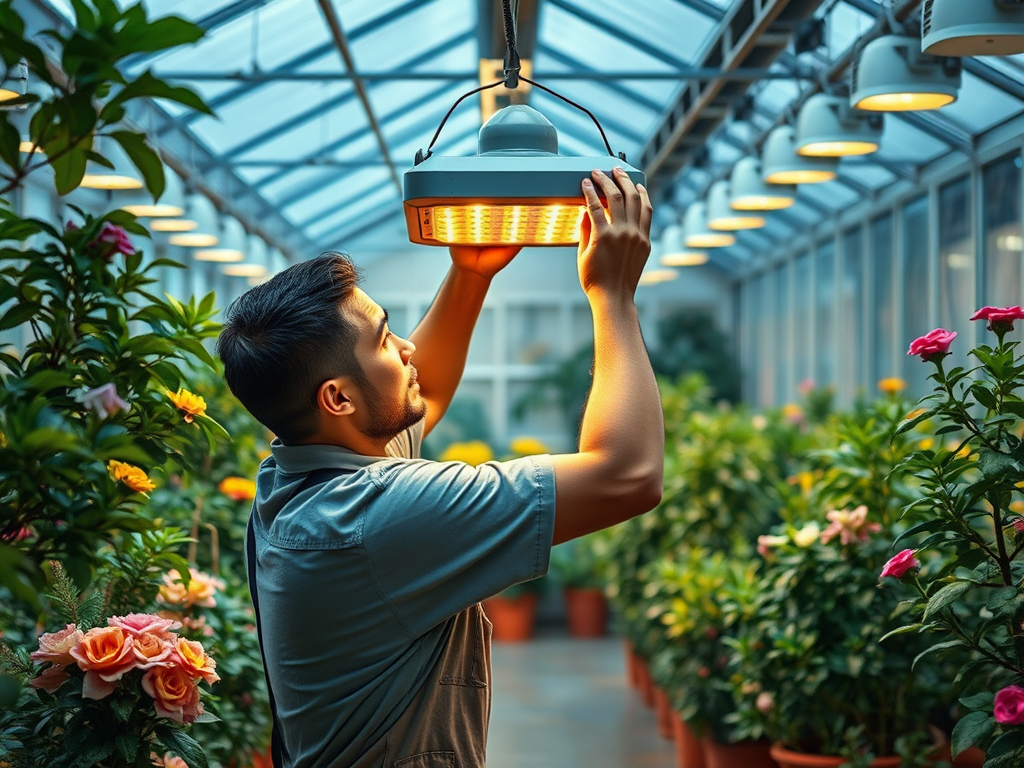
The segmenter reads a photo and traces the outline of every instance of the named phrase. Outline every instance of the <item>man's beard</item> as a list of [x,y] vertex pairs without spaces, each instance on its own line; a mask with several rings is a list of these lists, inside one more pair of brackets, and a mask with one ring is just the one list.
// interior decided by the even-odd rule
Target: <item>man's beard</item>
[[367,401],[368,423],[364,431],[365,436],[374,439],[392,439],[424,418],[427,407],[425,402],[421,400],[418,404],[414,404],[408,397],[400,403],[381,397],[379,393],[371,387]]

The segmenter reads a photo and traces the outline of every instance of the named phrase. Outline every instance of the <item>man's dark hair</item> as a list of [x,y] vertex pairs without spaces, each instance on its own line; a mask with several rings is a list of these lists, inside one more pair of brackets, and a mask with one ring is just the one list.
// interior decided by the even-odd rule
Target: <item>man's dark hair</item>
[[366,384],[365,376],[355,356],[356,330],[341,310],[342,303],[350,297],[359,280],[357,269],[345,255],[328,251],[314,259],[296,264],[248,291],[233,302],[227,312],[226,322],[217,342],[217,351],[224,365],[226,380],[232,392],[255,418],[287,444],[297,443],[315,434],[320,422],[316,394],[321,383],[333,377],[349,376],[362,385]]

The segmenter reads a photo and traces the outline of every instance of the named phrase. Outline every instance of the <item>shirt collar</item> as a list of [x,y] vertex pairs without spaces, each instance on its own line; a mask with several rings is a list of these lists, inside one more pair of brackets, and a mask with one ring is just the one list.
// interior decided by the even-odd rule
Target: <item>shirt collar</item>
[[332,468],[357,470],[388,458],[384,456],[365,456],[336,445],[323,444],[285,445],[276,437],[271,444],[271,451],[278,468],[285,473],[306,473],[323,468]]

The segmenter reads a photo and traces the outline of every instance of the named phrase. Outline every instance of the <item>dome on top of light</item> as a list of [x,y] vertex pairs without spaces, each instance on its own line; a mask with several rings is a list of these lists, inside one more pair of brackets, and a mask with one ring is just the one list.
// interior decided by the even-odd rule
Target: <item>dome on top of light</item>
[[922,16],[922,48],[925,53],[940,56],[953,56],[1010,55],[1024,53],[1024,5],[1012,0],[925,0]]
[[485,245],[510,244],[556,246],[572,245],[579,241],[581,221],[586,214],[580,183],[597,167],[610,174],[613,166],[621,166],[635,184],[644,182],[644,173],[613,156],[571,157],[559,155],[556,129],[540,112],[524,105],[513,105],[496,112],[480,129],[478,155],[466,157],[430,155],[404,174],[404,205],[410,241],[428,245],[476,244]]
[[851,106],[870,111],[914,111],[937,109],[956,101],[961,80],[961,64],[959,59],[933,56],[921,52],[921,43],[915,36],[891,35],[878,38],[869,42],[853,65],[852,78]]
[[716,231],[708,227],[706,204],[702,201],[698,201],[691,204],[687,209],[684,217],[683,232],[683,242],[687,247],[696,249],[705,248],[727,247],[736,243],[736,236],[728,232]]
[[763,178],[761,162],[757,157],[750,156],[739,159],[734,167],[730,177],[730,206],[736,211],[767,211],[784,209],[794,205],[796,197],[796,189],[795,185],[769,184]]
[[762,155],[762,167],[764,180],[771,184],[805,184],[826,182],[835,179],[838,173],[838,160],[834,158],[810,157],[797,154],[795,144],[795,132],[792,126],[784,125],[774,128],[766,139]]
[[801,108],[796,125],[796,150],[799,155],[817,157],[837,157],[869,154],[878,151],[883,129],[882,116],[850,107],[848,98],[820,93],[809,98]]
[[766,224],[765,217],[751,213],[742,213],[733,209],[730,204],[730,188],[728,180],[720,180],[713,183],[708,193],[707,204],[707,222],[710,229],[720,231],[733,231],[762,228]]

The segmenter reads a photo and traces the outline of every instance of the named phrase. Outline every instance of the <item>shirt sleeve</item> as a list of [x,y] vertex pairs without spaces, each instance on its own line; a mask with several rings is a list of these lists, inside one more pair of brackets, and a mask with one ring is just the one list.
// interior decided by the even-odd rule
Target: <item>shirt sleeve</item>
[[382,594],[413,636],[418,636],[456,613],[517,583],[543,576],[548,570],[554,527],[555,497],[554,472],[550,456],[540,455],[503,462],[491,462],[475,467],[459,462],[410,461],[385,463],[377,480],[383,489],[379,496],[365,507],[363,519],[363,547]]

